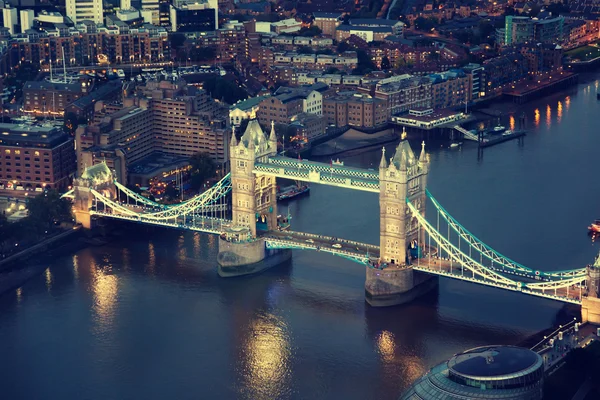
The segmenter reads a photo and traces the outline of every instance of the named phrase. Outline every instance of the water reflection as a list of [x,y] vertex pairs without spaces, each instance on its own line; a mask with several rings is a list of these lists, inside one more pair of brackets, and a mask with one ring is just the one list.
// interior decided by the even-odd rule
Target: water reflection
[[148,269],[150,273],[154,276],[155,274],[156,260],[155,247],[153,242],[149,242],[148,245]]
[[48,291],[50,291],[52,287],[52,274],[49,267],[45,271],[45,276],[46,284]]
[[382,357],[383,361],[387,363],[393,362],[394,358],[395,349],[394,336],[390,331],[384,331],[380,333],[377,339],[377,348],[379,353]]
[[551,124],[551,113],[552,113],[550,105],[548,104],[546,108],[546,122],[547,128],[550,128]]
[[538,108],[536,108],[534,112],[534,123],[536,128],[539,127],[540,123],[540,112]]
[[117,299],[118,285],[117,276],[110,273],[110,269],[99,268],[94,261],[90,258],[90,271],[92,275],[92,280],[91,284],[94,300],[93,309],[96,315],[96,319],[99,325],[104,328],[109,329],[112,324]]
[[558,101],[557,110],[557,122],[560,123],[562,119],[563,107],[562,102],[560,101]]
[[248,337],[245,351],[244,374],[245,386],[249,392],[248,397],[254,399],[267,399],[280,398],[282,389],[289,387],[290,372],[290,350],[289,339],[284,321],[273,315],[261,315],[253,321],[247,332]]
[[16,295],[17,301],[19,304],[22,300],[22,287],[20,287],[16,289]]
[[566,110],[567,111],[569,110],[571,101],[570,96],[566,96],[565,100],[565,104]]
[[77,254],[76,254],[72,256],[73,269],[74,277],[74,281],[77,282],[79,281],[79,259]]
[[509,122],[509,129],[514,131],[515,129],[515,120],[514,115],[510,115]]

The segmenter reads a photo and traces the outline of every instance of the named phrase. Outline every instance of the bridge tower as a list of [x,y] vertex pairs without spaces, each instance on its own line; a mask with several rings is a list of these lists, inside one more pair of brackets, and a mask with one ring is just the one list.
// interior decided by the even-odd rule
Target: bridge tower
[[288,250],[267,250],[263,239],[257,238],[257,231],[277,230],[277,218],[276,177],[264,174],[255,174],[254,169],[255,162],[266,162],[268,158],[277,154],[277,141],[273,122],[268,139],[257,120],[253,119],[249,123],[244,133],[238,142],[233,131],[230,143],[230,164],[232,192],[232,226],[226,229],[219,242],[218,271],[219,275],[226,277],[244,275],[254,273],[278,264],[290,258],[292,253]]
[[582,299],[582,306],[581,311],[582,317],[582,321],[596,324],[600,324],[600,253],[599,253],[593,265],[587,266],[587,280],[586,284],[588,289],[588,295]]
[[92,190],[102,193],[112,199],[116,198],[116,189],[114,185],[114,179],[112,171],[108,168],[107,164],[103,162],[86,168],[80,178],[75,178],[73,183],[74,189],[74,204],[73,209],[75,216],[76,222],[81,224],[85,229],[90,229],[92,225],[90,210],[92,208],[94,195],[92,194]]
[[[412,259],[421,256],[424,250],[425,233],[419,226],[416,218],[412,216],[407,204],[407,198],[423,215],[425,214],[427,177],[429,170],[429,156],[425,151],[424,141],[419,158],[416,157],[403,133],[402,139],[396,148],[394,156],[387,160],[383,149],[379,169],[380,192],[379,196],[380,206],[380,262],[387,265],[384,271],[367,267],[367,276],[365,285],[367,302],[374,306],[388,306],[407,302],[434,286],[436,280],[425,274],[413,271],[411,267]],[[416,242],[418,247],[412,248]]]
[[266,175],[255,175],[253,171],[255,162],[265,161],[269,157],[277,154],[277,140],[273,122],[268,140],[256,119],[250,121],[243,135],[238,142],[233,131],[230,146],[232,197],[232,218],[235,225],[248,227],[252,236],[255,237],[257,232],[257,226],[263,230],[277,229],[276,177]]

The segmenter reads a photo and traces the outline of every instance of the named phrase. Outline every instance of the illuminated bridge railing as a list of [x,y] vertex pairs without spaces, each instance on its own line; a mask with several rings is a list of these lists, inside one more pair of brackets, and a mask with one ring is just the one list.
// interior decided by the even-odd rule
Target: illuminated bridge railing
[[378,171],[367,170],[359,168],[345,166],[333,164],[322,163],[306,160],[299,160],[291,158],[279,156],[275,156],[268,159],[266,164],[282,168],[289,169],[304,170],[320,172],[352,178],[358,178],[368,180],[379,181],[379,175]]

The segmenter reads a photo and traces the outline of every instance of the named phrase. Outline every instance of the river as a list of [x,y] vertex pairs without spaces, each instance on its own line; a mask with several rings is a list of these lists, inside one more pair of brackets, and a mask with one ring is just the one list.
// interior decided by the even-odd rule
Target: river
[[[373,309],[364,302],[364,267],[323,253],[295,251],[292,262],[252,277],[220,280],[215,269],[216,236],[130,226],[117,241],[51,260],[44,273],[0,297],[0,394],[5,399],[330,399],[395,399],[404,388],[433,365],[459,351],[484,344],[516,344],[524,338],[557,322],[562,303],[441,278],[439,289],[407,306]],[[518,108],[509,104],[497,105],[506,111],[526,112],[531,130],[521,147],[513,141],[486,149],[481,159],[474,144],[466,143],[462,149],[432,148],[429,189],[453,216],[485,242],[514,259],[539,270],[556,270],[580,267],[592,261],[597,249],[586,235],[586,225],[600,213],[600,188],[595,181],[599,144],[596,93],[599,81],[590,81],[570,90]],[[290,203],[294,229],[378,243],[378,198],[373,194],[313,185],[310,196]],[[381,151],[375,151],[343,159],[350,166],[377,167]]]

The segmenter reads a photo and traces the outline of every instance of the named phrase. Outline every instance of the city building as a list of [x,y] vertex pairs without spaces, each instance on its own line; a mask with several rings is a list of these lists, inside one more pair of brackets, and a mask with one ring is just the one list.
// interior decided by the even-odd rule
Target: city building
[[380,127],[386,124],[388,119],[388,111],[384,100],[378,99],[366,94],[362,94],[355,92],[345,92],[323,100],[323,115],[327,118],[327,123],[339,127],[349,126],[359,128],[367,129]]
[[93,86],[93,80],[85,78],[71,82],[63,82],[47,80],[26,82],[23,87],[23,111],[26,113],[31,113],[35,115],[63,115],[67,105],[84,96],[92,90]]
[[326,118],[318,115],[306,113],[301,113],[291,118],[293,119],[289,125],[295,132],[295,139],[300,140],[305,143],[309,142],[321,136],[325,135],[327,127],[327,122]]
[[462,70],[457,69],[444,72],[428,75],[431,80],[432,98],[431,108],[438,109],[449,108],[468,103],[472,100],[472,76],[466,73]]
[[531,42],[558,42],[562,41],[563,37],[564,17],[560,16],[552,18],[545,18],[541,19],[524,16],[506,16],[505,19],[504,37],[503,44],[507,46]]
[[389,112],[388,116],[395,115],[409,110],[414,108],[431,106],[431,80],[426,77],[420,77],[406,74],[378,80],[373,87],[363,84],[357,90],[362,93],[370,94],[374,97],[385,101]]
[[445,399],[450,400],[467,399],[480,399],[541,400],[543,392],[544,364],[542,357],[532,350],[511,346],[489,346],[472,349],[456,355],[449,360],[434,367],[418,380],[401,396],[400,400],[416,400]]
[[40,191],[45,187],[64,189],[69,185],[70,179],[76,168],[73,139],[60,128],[53,126],[0,123],[0,133],[0,183],[4,188],[20,190],[36,190]]
[[289,19],[287,19],[271,23],[270,26],[271,32],[274,32],[278,34],[285,33],[291,33],[299,31],[301,29],[302,25],[301,21],[297,21],[294,17]]
[[539,43],[535,44],[528,44],[520,45],[518,49],[521,55],[523,56],[527,63],[527,71],[531,74],[536,74],[553,71],[557,71],[562,69],[563,48],[559,45],[550,43]]
[[127,182],[127,166],[136,162],[150,155],[154,150],[154,143],[151,111],[146,107],[148,102],[142,102],[141,107],[134,105],[133,99],[125,99],[124,107],[117,111],[108,110],[100,111],[94,117],[95,123],[78,129],[76,133],[77,153],[77,168],[80,176],[87,166],[94,165],[99,157],[99,152],[104,159],[108,155],[115,167],[120,182]]
[[240,101],[230,107],[229,116],[230,120],[230,124],[233,126],[239,127],[243,120],[255,119],[259,108],[260,103],[269,96],[257,96],[246,100]]
[[342,13],[318,12],[313,12],[314,19],[313,21],[313,25],[318,27],[322,32],[323,35],[334,37],[337,27],[342,24]]
[[318,83],[313,85],[294,88],[290,87],[280,87],[273,96],[266,97],[259,103],[258,107],[257,116],[260,123],[266,126],[272,122],[283,124],[289,124],[293,117],[301,113],[307,113],[322,116],[323,93],[329,88],[324,84]]
[[2,9],[3,15],[3,26],[8,29],[10,34],[13,35],[18,32],[15,31],[15,26],[19,23],[18,16],[18,10],[7,5]]
[[471,76],[471,99],[475,100],[481,97],[485,90],[483,79],[483,75],[484,71],[482,66],[480,64],[470,63],[463,67],[463,71]]
[[200,32],[213,31],[218,29],[218,5],[217,0],[192,0],[188,1],[176,1],[170,8],[170,16],[171,30],[174,32],[181,32],[185,33],[192,32]]
[[342,24],[338,26],[335,31],[335,37],[337,41],[345,41],[353,35],[358,37],[367,42],[382,41],[387,37],[393,35],[402,37],[405,23],[397,20],[377,19],[351,19],[348,24]]
[[24,32],[23,33],[32,28],[34,21],[35,13],[34,15],[34,10],[28,9],[24,10],[20,10],[20,18],[21,32]]
[[199,152],[205,152],[211,155],[217,164],[224,164],[228,159],[228,140],[230,133],[228,129],[228,110],[223,108],[211,98],[207,92],[188,85],[183,81],[152,80],[139,88],[136,96],[148,98],[151,111],[154,130],[155,148],[162,152],[175,155],[189,157]]
[[66,14],[74,23],[78,23],[84,20],[90,20],[98,24],[103,24],[103,7],[102,0],[66,0]]
[[229,135],[227,110],[214,101],[207,92],[188,85],[183,80],[173,81],[155,79],[137,87],[134,91],[126,90],[121,101],[96,102],[92,122],[87,126],[80,126],[76,132],[78,168],[81,172],[85,167],[105,160],[110,167],[115,169],[120,182],[133,184],[146,185],[150,179],[160,173],[171,171],[187,164],[192,155],[202,152],[208,153],[221,168],[228,160]]

